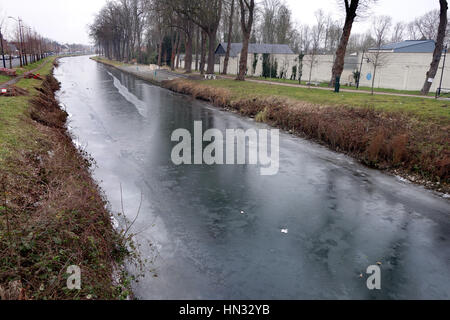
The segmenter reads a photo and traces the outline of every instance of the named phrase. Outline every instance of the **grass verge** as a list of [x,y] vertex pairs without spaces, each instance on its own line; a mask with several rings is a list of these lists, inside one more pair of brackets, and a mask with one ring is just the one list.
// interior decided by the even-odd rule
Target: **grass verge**
[[173,91],[191,95],[196,98],[211,102],[217,106],[232,110],[246,116],[254,117],[258,120],[302,136],[313,139],[337,151],[349,154],[368,166],[380,169],[393,171],[415,181],[444,192],[449,192],[450,164],[449,132],[450,126],[450,115],[449,108],[444,102],[411,97],[375,96],[348,93],[336,94],[331,92],[227,80],[220,80],[208,82],[179,79],[165,82],[163,86]]
[[[421,95],[421,91],[409,90],[403,90],[383,88],[374,88],[374,92],[385,93],[401,94],[410,95]],[[289,84],[298,85],[300,81],[294,80],[279,78],[275,78],[253,77],[249,77],[249,79],[270,82],[276,82]],[[341,89],[358,90],[355,86],[341,85],[340,87]],[[359,89],[361,91],[371,91],[373,88],[365,86],[360,86]],[[322,82],[318,86],[322,88],[328,88],[330,83]],[[434,98],[435,94],[433,91],[427,95]],[[301,81],[300,85],[307,85],[308,81]]]
[[114,60],[110,60],[99,56],[95,56],[95,57],[90,58],[95,61],[101,62],[108,65],[116,67],[125,66],[130,66],[130,64],[127,64],[123,62],[121,62]]
[[[120,272],[120,265],[129,256],[130,236],[114,230],[105,199],[98,186],[92,178],[90,169],[93,163],[86,154],[75,148],[65,126],[67,115],[60,107],[53,93],[59,88],[59,84],[51,74],[53,64],[49,63],[40,70],[46,80],[23,79],[16,85],[29,91],[28,96],[0,97],[0,299],[64,300],[81,299],[125,299],[130,293],[114,275]],[[67,268],[73,264],[81,268],[81,290],[68,290],[67,285]]]

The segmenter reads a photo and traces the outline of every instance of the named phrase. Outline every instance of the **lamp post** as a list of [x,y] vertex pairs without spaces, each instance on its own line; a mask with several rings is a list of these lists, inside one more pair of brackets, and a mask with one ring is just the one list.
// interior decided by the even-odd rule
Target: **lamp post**
[[359,89],[361,76],[362,74],[363,61],[364,61],[365,52],[363,49],[362,57],[360,65],[360,67],[358,79],[356,89]]

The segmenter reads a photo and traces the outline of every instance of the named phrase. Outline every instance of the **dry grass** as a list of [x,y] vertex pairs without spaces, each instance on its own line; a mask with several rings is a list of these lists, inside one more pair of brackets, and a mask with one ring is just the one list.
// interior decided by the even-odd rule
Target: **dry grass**
[[366,165],[381,169],[398,169],[409,174],[414,174],[431,181],[448,184],[450,176],[450,166],[449,131],[438,124],[420,122],[413,118],[401,113],[388,112],[371,108],[358,108],[321,105],[278,97],[257,97],[242,99],[231,99],[231,94],[227,89],[208,86],[197,82],[180,79],[164,82],[164,87],[177,92],[188,94],[200,99],[211,102],[217,106],[233,110],[245,116],[256,117],[257,120],[306,137],[324,144],[334,150],[352,155]]
[[229,91],[225,89],[219,88],[215,88],[197,83],[193,83],[185,80],[179,79],[163,82],[163,86],[171,90],[176,92],[190,95],[197,99],[210,102],[217,106],[221,107],[225,107],[230,104],[230,99],[231,95]]
[[1,96],[8,97],[25,96],[29,95],[29,92],[25,89],[13,85],[5,88],[7,91],[6,93],[2,93]]
[[[113,278],[113,273],[117,265],[128,254],[124,237],[113,230],[110,213],[106,208],[106,202],[90,172],[91,162],[87,156],[75,148],[64,126],[67,115],[60,109],[53,92],[59,88],[58,82],[51,76],[47,76],[38,95],[31,100],[31,119],[27,119],[27,125],[31,125],[40,133],[37,142],[39,152],[28,150],[18,150],[6,165],[0,169],[0,299],[113,299],[122,298],[128,294]],[[78,265],[82,271],[82,291],[69,291],[66,287],[67,276],[66,271],[70,265]]]

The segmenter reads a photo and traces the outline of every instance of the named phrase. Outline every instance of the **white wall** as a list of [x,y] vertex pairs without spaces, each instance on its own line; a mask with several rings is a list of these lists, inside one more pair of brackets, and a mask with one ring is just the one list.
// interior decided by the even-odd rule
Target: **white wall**
[[[292,74],[292,68],[294,65],[298,65],[298,55],[292,54],[275,54],[271,55],[272,59],[277,61],[278,67],[277,75],[280,75],[281,71],[284,70],[286,74],[285,78],[290,78]],[[247,75],[252,76],[258,77],[262,76],[263,70],[263,55],[259,53],[256,57],[258,61],[255,70],[253,70],[253,63],[255,58],[255,54],[248,54],[248,68]],[[239,68],[239,64],[240,54],[236,57],[230,57],[227,70],[227,74],[233,75],[237,75]],[[222,72],[224,64],[224,56],[220,56],[220,69]]]
[[[219,73],[219,64],[215,64],[214,68],[215,72],[214,70],[215,73]],[[183,69],[184,69],[185,63],[185,61],[183,60],[181,61],[180,62],[180,68]],[[192,67],[191,65],[192,70],[195,70],[195,64],[196,66],[195,59],[192,63]],[[205,72],[206,72],[208,64],[206,62],[205,65]]]
[[[377,68],[374,87],[378,88],[382,88],[402,90],[421,90],[425,81],[425,77],[432,60],[432,53],[384,53],[380,55],[382,64]],[[311,81],[328,82],[331,78],[331,72],[334,59],[333,55],[319,55],[314,58]],[[361,86],[371,87],[373,81],[366,78],[369,73],[373,76],[374,70],[373,64],[367,62],[367,58],[374,58],[372,54],[366,54],[362,67]],[[304,59],[302,80],[308,81],[311,64],[311,56],[306,55]],[[450,88],[450,62],[448,54],[444,73],[443,84],[443,88]],[[353,69],[344,70],[341,80],[342,84],[352,83],[354,86]],[[432,86],[432,91],[436,91],[440,81],[443,59],[441,59],[440,68]],[[362,57],[362,53],[358,55],[358,65],[355,66],[355,70],[359,70]]]
[[[375,80],[375,87],[380,88],[386,88],[402,90],[421,90],[424,84],[426,77],[426,73],[430,66],[432,59],[432,53],[382,53],[383,65],[377,68]],[[362,71],[361,86],[371,86],[371,81],[367,80],[367,74],[371,73],[373,76],[373,64],[364,61]],[[450,88],[450,65],[449,55],[447,55],[442,87],[446,88]],[[436,91],[439,85],[442,70],[443,58],[441,60],[438,73],[433,82],[431,91]]]
[[[426,72],[428,71],[432,58],[432,53],[382,53],[383,65],[378,67],[376,72],[375,83],[375,88],[382,88],[402,90],[421,90],[424,84]],[[310,55],[305,55],[303,61],[302,80],[308,82],[312,63],[311,82],[327,82],[331,80],[331,72],[334,60],[334,55],[316,55],[313,60]],[[281,55],[277,54],[272,57],[277,60],[278,66],[278,76],[283,67],[286,72],[286,78],[290,79],[292,72],[292,67],[299,64],[298,59],[298,55]],[[358,63],[352,68],[344,70],[341,79],[341,84],[350,84],[355,85],[353,77],[353,71],[359,70],[362,53],[357,56]],[[255,72],[253,72],[253,64],[254,54],[248,54],[248,75],[257,77],[262,76],[262,55],[258,54],[258,62]],[[370,87],[373,82],[366,79],[369,73],[373,75],[373,64],[364,59],[363,63],[361,81],[360,85]],[[228,74],[235,75],[238,73],[239,65],[239,56],[235,57],[230,57],[228,67]],[[447,58],[442,87],[446,88],[450,88],[450,54]],[[440,68],[432,86],[432,91],[436,91],[440,81],[443,59],[441,59]],[[215,72],[222,72],[224,63],[224,57],[220,56],[220,64],[215,64]],[[195,65],[194,61],[192,68],[194,71]],[[370,57],[366,52],[365,58]],[[184,67],[184,61],[180,64]]]

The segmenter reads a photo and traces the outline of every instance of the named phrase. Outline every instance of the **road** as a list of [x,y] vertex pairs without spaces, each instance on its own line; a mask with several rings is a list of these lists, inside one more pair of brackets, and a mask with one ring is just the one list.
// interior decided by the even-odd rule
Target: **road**
[[[133,286],[136,296],[141,299],[450,299],[450,208],[448,199],[380,172],[368,169],[347,157],[305,140],[286,134],[280,136],[280,173],[274,176],[261,176],[258,167],[249,165],[231,166],[176,166],[171,161],[171,134],[175,129],[184,128],[192,130],[194,120],[202,120],[205,128],[231,129],[269,128],[264,125],[147,83],[132,76],[82,57],[62,58],[55,76],[63,83],[59,98],[70,115],[70,129],[77,144],[91,154],[96,161],[94,176],[100,183],[114,212],[120,212],[123,200],[125,215],[132,221],[141,206],[133,231],[141,245],[142,257],[149,260],[145,278]],[[368,290],[366,283],[368,266],[381,263],[381,290]]]

